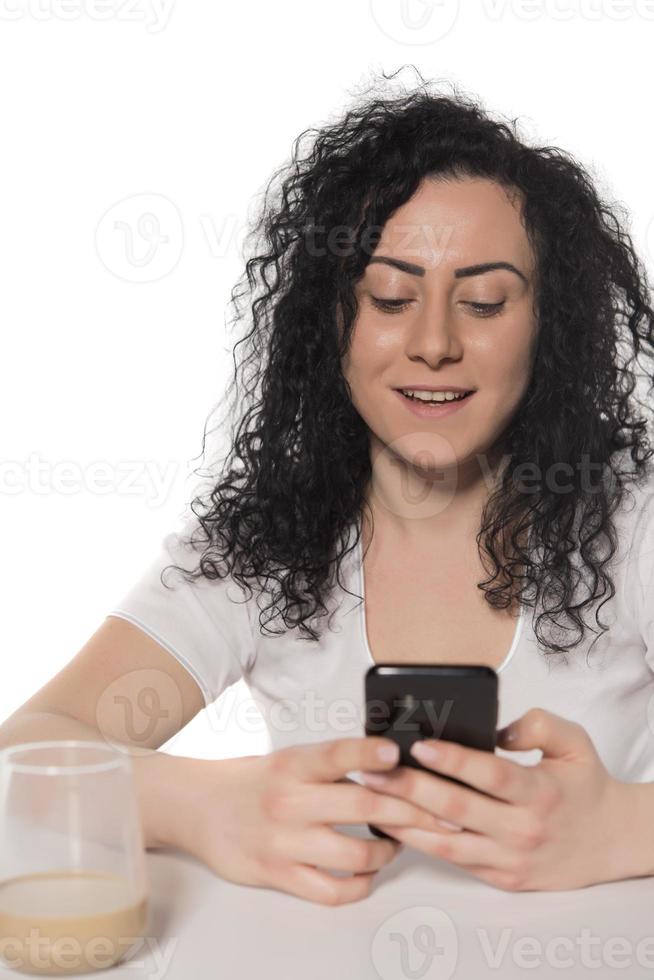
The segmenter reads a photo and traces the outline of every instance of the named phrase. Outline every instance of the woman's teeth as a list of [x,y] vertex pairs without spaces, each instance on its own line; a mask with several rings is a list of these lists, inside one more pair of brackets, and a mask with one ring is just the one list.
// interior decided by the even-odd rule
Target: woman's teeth
[[428,402],[444,402],[460,400],[466,397],[469,393],[458,394],[451,392],[419,392],[411,393],[405,389],[400,391],[405,397]]

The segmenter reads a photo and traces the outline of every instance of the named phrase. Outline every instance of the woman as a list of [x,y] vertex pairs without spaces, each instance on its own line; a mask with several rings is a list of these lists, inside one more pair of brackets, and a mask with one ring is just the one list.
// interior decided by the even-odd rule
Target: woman
[[[366,896],[373,876],[404,844],[459,865],[493,886],[511,890],[565,889],[654,872],[650,824],[654,811],[654,751],[647,710],[654,691],[654,629],[645,603],[652,573],[651,450],[631,367],[638,353],[651,356],[653,321],[644,271],[614,213],[599,197],[583,167],[559,149],[526,145],[508,123],[496,121],[470,98],[431,93],[424,83],[408,94],[363,96],[341,119],[317,131],[304,155],[299,140],[276,197],[270,188],[255,226],[264,243],[247,264],[246,310],[253,316],[232,388],[230,452],[180,531],[166,536],[161,553],[115,607],[77,660],[21,709],[70,715],[133,747],[138,739],[96,708],[105,691],[138,665],[174,678],[180,710],[139,748],[156,749],[201,709],[243,676],[269,728],[272,753],[220,762],[184,759],[184,790],[153,780],[154,757],[138,756],[141,802],[152,843],[173,843],[195,853],[223,877],[333,904]],[[399,766],[389,739],[363,737],[363,674],[373,662],[488,663],[500,675],[500,748],[495,756],[441,741],[435,757],[420,756],[434,774]],[[396,840],[354,840],[330,825],[372,821]],[[70,693],[82,678],[96,710],[82,712]],[[163,580],[172,567],[183,572],[173,585]],[[438,778],[438,773],[458,776],[469,788]],[[238,321],[244,292],[233,292]],[[363,771],[363,787],[345,774]],[[162,683],[158,704],[170,706]],[[337,878],[325,869],[355,872]]]

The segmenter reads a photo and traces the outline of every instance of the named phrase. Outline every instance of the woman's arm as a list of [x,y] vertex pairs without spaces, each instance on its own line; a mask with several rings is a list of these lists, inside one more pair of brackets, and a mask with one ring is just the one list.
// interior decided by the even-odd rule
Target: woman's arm
[[[195,819],[199,810],[194,804],[203,781],[195,779],[195,773],[201,774],[205,766],[205,760],[173,755],[160,751],[139,748],[138,754],[130,753],[133,768],[136,793],[141,816],[144,844],[147,849],[165,846],[176,847],[192,853],[196,834]],[[50,739],[79,739],[105,741],[100,731],[74,718],[59,713],[22,711],[13,715],[0,726],[0,749],[17,744]]]
[[[0,725],[0,750],[13,744],[49,739],[78,738],[103,741],[126,746],[132,761],[146,847],[173,846],[192,851],[197,810],[192,803],[201,790],[201,782],[194,773],[204,774],[206,760],[177,756],[155,750],[172,738],[204,707],[203,695],[197,683],[180,662],[142,630],[122,618],[109,615],[70,661]],[[211,773],[212,780],[220,770],[219,759]],[[141,707],[145,691],[149,715]]]
[[616,831],[618,837],[622,840],[624,856],[621,860],[621,865],[625,870],[624,877],[634,877],[654,875],[654,782],[622,783],[621,792],[624,802],[625,824]]

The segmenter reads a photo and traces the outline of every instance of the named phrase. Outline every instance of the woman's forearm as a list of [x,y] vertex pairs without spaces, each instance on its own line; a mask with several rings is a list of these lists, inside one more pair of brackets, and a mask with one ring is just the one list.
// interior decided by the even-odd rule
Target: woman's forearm
[[[206,760],[171,755],[157,750],[144,751],[140,746],[137,751],[130,753],[133,769],[135,787],[140,813],[145,848],[174,847],[193,852],[194,787],[198,783],[192,778]],[[77,739],[106,741],[100,731],[89,727],[76,719],[60,714],[27,711],[10,717],[0,727],[0,750],[13,745],[51,739]]]
[[[620,804],[617,824],[612,830],[611,836],[616,843],[615,852],[617,856],[616,877],[623,878],[654,875],[654,782],[630,783],[619,783]],[[607,841],[607,848],[613,842]]]

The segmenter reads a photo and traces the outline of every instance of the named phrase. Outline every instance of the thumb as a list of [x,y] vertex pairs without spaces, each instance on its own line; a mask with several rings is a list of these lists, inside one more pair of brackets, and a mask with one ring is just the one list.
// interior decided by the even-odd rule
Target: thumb
[[527,750],[535,748],[541,749],[544,757],[559,758],[584,756],[594,751],[590,737],[582,725],[542,708],[533,708],[497,733],[498,747],[514,750]]

